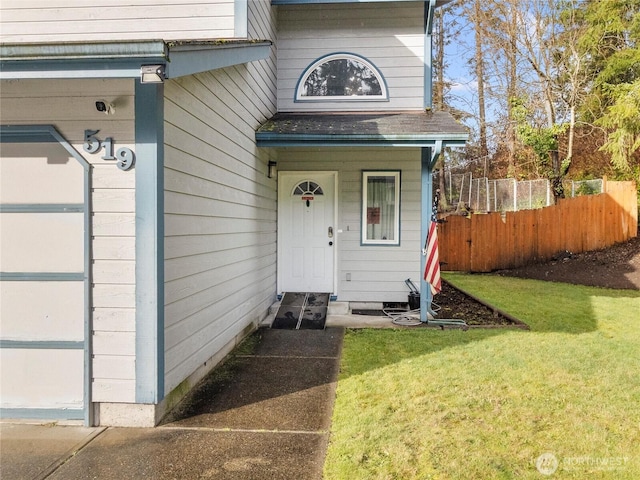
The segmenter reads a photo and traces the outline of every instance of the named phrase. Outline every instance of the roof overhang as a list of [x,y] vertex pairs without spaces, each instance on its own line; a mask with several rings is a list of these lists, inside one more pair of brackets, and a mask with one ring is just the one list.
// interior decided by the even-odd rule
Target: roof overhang
[[420,112],[344,113],[279,113],[263,124],[256,132],[256,139],[258,147],[417,147],[464,146],[469,135],[465,127],[460,124],[447,112],[418,111]]
[[[390,2],[407,1],[405,0],[271,0],[271,5],[288,5],[311,4],[326,4],[349,3],[369,3]],[[451,2],[454,0],[436,0],[435,5],[436,8]],[[430,0],[421,0],[426,3]]]
[[142,65],[163,65],[166,78],[174,78],[263,59],[269,56],[272,43],[266,40],[218,40],[207,41],[166,41],[160,40],[121,42],[73,42],[38,44],[0,44],[0,79],[51,78],[140,78]]

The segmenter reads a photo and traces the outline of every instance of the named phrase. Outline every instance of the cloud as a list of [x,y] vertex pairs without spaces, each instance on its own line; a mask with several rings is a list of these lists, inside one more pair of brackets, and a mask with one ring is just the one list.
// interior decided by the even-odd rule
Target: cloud
[[478,89],[478,84],[476,80],[460,79],[463,81],[455,81],[450,83],[450,91],[453,93],[460,94],[471,93],[475,94]]

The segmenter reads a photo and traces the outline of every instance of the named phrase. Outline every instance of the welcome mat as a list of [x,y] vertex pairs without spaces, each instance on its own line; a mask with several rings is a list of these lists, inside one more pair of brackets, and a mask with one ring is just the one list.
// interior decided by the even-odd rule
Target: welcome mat
[[275,318],[272,324],[271,328],[282,329],[324,329],[330,295],[329,293],[314,293],[286,292],[283,297]]

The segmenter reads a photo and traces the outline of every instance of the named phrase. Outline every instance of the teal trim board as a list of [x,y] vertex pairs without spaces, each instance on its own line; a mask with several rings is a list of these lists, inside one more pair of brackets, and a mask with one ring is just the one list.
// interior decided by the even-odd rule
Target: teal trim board
[[84,420],[84,414],[83,409],[53,409],[31,408],[0,408],[0,418],[26,419],[49,420]]
[[[431,148],[422,148],[421,172],[421,246],[426,242],[422,241],[427,237],[432,211],[433,194],[432,179],[432,164],[433,156]],[[420,287],[421,296],[420,299],[420,314],[422,323],[427,323],[429,314],[433,313],[431,306],[433,298],[429,284],[424,279],[423,273],[426,265],[426,257],[420,250],[420,270],[421,274]]]
[[429,2],[425,2],[425,15],[424,38],[424,108],[429,109],[433,108],[433,64],[433,43],[432,34],[433,18],[435,11],[435,6],[436,0],[430,0]]
[[41,341],[37,340],[30,341],[12,340],[0,340],[0,348],[5,349],[43,349],[66,350],[80,350],[84,348],[84,341],[74,341],[52,340]]
[[135,127],[136,149],[135,179],[136,191],[136,222],[135,226],[136,238],[136,347],[136,403],[157,404],[164,396],[164,174],[164,129],[164,84],[142,84],[136,80],[135,95]]
[[235,38],[248,38],[248,0],[234,0],[234,28]]
[[84,272],[0,272],[0,280],[5,281],[36,281],[40,282],[47,281],[45,282],[64,281],[82,281],[86,278]]
[[80,213],[84,212],[85,206],[84,204],[0,204],[0,212],[5,213]]

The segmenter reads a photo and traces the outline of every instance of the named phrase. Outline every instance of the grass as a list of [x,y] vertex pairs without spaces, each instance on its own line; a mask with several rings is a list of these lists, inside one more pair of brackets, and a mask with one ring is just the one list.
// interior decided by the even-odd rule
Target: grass
[[447,274],[447,280],[530,324],[531,331],[513,330],[352,330],[346,334],[329,446],[324,473],[326,479],[535,479],[546,478],[537,468],[554,465],[537,461],[541,455],[549,452],[558,463],[553,478],[640,479],[640,292],[612,290],[492,276]]

